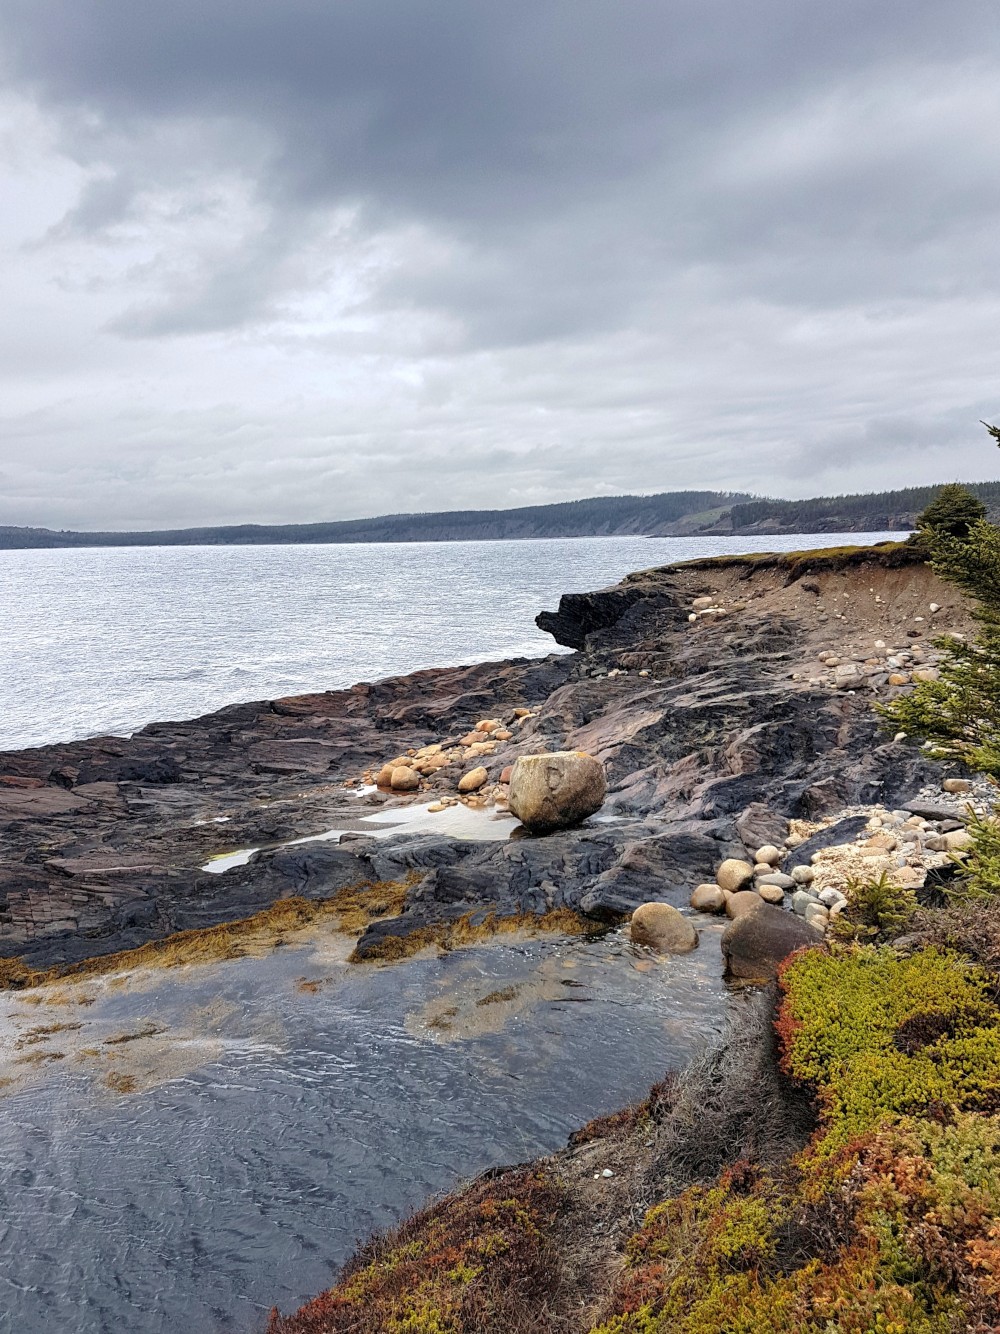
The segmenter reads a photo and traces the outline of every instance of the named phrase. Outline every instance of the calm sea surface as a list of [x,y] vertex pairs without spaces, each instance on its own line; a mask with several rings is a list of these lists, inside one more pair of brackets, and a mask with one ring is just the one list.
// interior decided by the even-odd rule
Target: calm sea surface
[[808,536],[724,539],[595,538],[510,542],[0,551],[0,749],[17,748],[105,733],[127,734],[152,721],[193,717],[233,702],[335,688],[419,668],[552,652],[554,642],[533,625],[537,611],[555,606],[562,592],[593,590],[617,581],[630,571],[706,555],[756,550],[788,550],[892,538],[900,534]]

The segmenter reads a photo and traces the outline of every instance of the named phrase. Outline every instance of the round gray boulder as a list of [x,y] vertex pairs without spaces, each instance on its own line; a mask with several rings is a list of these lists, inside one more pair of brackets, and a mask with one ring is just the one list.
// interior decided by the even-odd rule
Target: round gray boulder
[[763,906],[764,901],[755,890],[742,890],[729,895],[725,908],[726,914],[732,919],[753,911]]
[[737,916],[723,932],[721,944],[727,975],[746,981],[767,981],[774,977],[781,962],[789,954],[803,946],[817,944],[823,941],[823,933],[795,915],[762,902],[757,910]]
[[690,902],[692,909],[703,912],[720,913],[725,910],[726,902],[726,894],[718,885],[705,883],[697,886],[691,895]]
[[754,866],[750,863],[736,858],[728,858],[721,863],[716,874],[717,883],[724,890],[735,893],[741,889],[752,880],[754,873]]

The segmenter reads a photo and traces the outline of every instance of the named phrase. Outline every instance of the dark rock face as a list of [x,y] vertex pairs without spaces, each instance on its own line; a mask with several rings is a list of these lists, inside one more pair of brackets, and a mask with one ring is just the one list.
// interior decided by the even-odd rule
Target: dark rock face
[[[238,705],[194,721],[155,724],[130,739],[108,737],[0,755],[0,951],[40,965],[124,948],[177,930],[242,917],[287,894],[323,897],[356,882],[419,874],[401,917],[370,929],[374,937],[469,914],[541,912],[566,906],[610,921],[652,898],[684,906],[697,883],[712,880],[718,863],[783,838],[788,818],[826,814],[850,802],[901,804],[937,772],[919,751],[884,742],[866,696],[789,682],[808,630],[805,621],[761,595],[738,615],[691,630],[687,618],[691,598],[705,591],[705,574],[678,568],[635,574],[613,590],[563,597],[558,611],[538,618],[575,654],[419,672],[341,691]],[[577,828],[537,837],[477,841],[389,830],[376,839],[358,819],[378,808],[405,807],[411,799],[352,791],[362,772],[410,749],[463,736],[480,718],[512,718],[515,707],[533,711],[482,763],[492,784],[521,755],[563,750],[586,750],[603,764],[610,788],[603,812]],[[199,870],[212,855],[240,848],[265,848],[221,876]],[[444,768],[429,778],[421,802],[454,791],[458,775]],[[333,828],[355,830],[342,841],[279,846]]]
[[824,938],[822,932],[794,914],[766,904],[734,918],[723,934],[721,944],[728,976],[746,981],[765,981],[773,979],[781,962],[793,951],[807,945],[816,944]]
[[863,816],[851,816],[838,821],[817,833],[803,843],[790,854],[785,864],[785,870],[789,872],[796,867],[810,865],[813,854],[824,849],[853,841],[867,826],[867,818]]
[[672,611],[679,624],[683,619],[681,604],[656,578],[637,573],[614,588],[593,593],[562,595],[557,612],[542,611],[535,619],[539,627],[553,636],[557,643],[573,649],[584,649],[588,636],[602,630],[616,630],[635,605],[654,598],[662,609]]

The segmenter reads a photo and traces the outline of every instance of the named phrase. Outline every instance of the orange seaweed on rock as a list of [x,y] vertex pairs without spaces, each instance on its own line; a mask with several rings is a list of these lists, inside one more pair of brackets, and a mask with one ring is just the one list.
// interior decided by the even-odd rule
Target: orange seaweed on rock
[[359,934],[372,922],[402,912],[408,890],[421,878],[412,872],[405,880],[386,882],[361,882],[324,899],[290,897],[277,900],[268,907],[248,917],[207,927],[181,931],[132,949],[91,957],[76,963],[33,969],[20,958],[0,959],[0,989],[21,990],[60,980],[72,980],[146,968],[164,968],[234,959],[266,951],[283,942],[286,935],[323,922],[348,934]]
[[607,928],[569,909],[562,908],[543,913],[519,913],[503,915],[489,912],[485,916],[471,912],[455,919],[423,925],[401,934],[387,934],[351,954],[351,962],[378,961],[394,962],[411,956],[428,947],[451,949],[489,939],[498,935],[554,933],[576,936],[601,933]]

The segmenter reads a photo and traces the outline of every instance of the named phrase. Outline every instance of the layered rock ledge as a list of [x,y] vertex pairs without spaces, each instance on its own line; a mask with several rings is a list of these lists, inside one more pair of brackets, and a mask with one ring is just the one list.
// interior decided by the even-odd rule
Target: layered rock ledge
[[[969,612],[959,597],[904,546],[714,560],[640,572],[601,592],[568,595],[537,619],[571,654],[427,671],[339,691],[238,705],[192,721],[153,724],[130,738],[103,737],[0,755],[0,955],[41,968],[128,949],[182,930],[240,919],[286,897],[326,898],[362,882],[411,881],[401,913],[368,926],[356,953],[367,958],[415,932],[462,919],[573,912],[611,921],[651,898],[685,906],[696,885],[713,879],[719,862],[784,837],[790,819],[815,820],[854,803],[899,807],[940,774],[917,746],[881,735],[870,705],[934,669],[933,638],[970,632]],[[495,836],[484,808],[482,838],[449,834],[447,810],[458,799],[479,810],[518,757],[544,751],[585,751],[602,761],[609,786],[603,810],[578,828],[532,837]],[[443,756],[404,795],[363,783],[394,758],[430,747]],[[362,817],[429,803],[441,811],[442,829],[375,828]],[[221,875],[202,870],[213,856],[239,849],[259,849]],[[474,764],[487,774],[467,796],[457,789]],[[496,724],[480,746],[466,735],[485,718]],[[347,831],[340,840],[301,842],[333,830]]]

